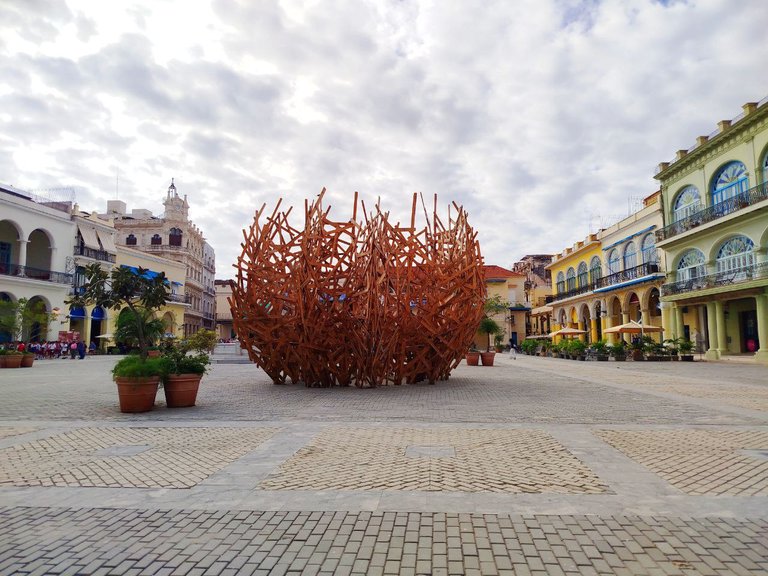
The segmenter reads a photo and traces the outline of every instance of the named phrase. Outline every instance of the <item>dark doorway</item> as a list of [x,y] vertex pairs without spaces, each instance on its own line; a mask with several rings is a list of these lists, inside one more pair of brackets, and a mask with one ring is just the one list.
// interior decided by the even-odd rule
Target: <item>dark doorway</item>
[[740,318],[740,323],[742,335],[742,341],[741,352],[755,352],[759,349],[760,345],[758,338],[757,327],[757,315],[756,310],[741,311]]

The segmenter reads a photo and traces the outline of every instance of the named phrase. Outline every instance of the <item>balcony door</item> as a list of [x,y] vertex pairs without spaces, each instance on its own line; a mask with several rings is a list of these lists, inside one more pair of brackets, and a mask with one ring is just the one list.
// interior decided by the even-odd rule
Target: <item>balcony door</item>
[[742,163],[738,161],[734,161],[727,164],[718,172],[713,180],[712,191],[712,204],[716,205],[736,196],[746,192],[748,189],[748,178],[746,166]]

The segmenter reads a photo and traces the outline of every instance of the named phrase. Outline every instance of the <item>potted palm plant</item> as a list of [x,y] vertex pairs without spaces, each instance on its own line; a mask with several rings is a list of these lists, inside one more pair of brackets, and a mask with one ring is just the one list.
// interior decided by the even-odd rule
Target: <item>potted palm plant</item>
[[605,340],[599,340],[592,343],[591,346],[592,349],[595,353],[597,361],[608,361],[609,357],[608,353],[607,344]]
[[692,362],[694,359],[692,352],[694,348],[694,343],[690,340],[686,338],[677,338],[677,346],[680,353],[680,357],[681,361],[685,361]]
[[615,361],[626,361],[626,344],[623,340],[619,340],[619,341],[611,345],[606,346],[609,350]]
[[84,290],[66,302],[72,306],[82,306],[93,304],[115,310],[125,310],[123,325],[123,336],[130,338],[136,343],[139,353],[122,359],[113,367],[113,376],[117,385],[121,412],[144,412],[152,409],[160,380],[166,370],[166,361],[161,358],[148,358],[148,350],[158,325],[153,314],[166,304],[170,295],[169,284],[163,272],[153,275],[147,270],[140,267],[136,270],[122,266],[113,268],[111,273],[104,270],[97,264],[86,266]]
[[481,352],[481,361],[484,366],[493,366],[495,352],[491,350],[491,335],[503,334],[503,329],[493,317],[504,312],[510,307],[509,302],[504,301],[499,294],[486,299],[484,306],[484,315],[480,323],[479,332],[486,334],[487,340],[486,352]]

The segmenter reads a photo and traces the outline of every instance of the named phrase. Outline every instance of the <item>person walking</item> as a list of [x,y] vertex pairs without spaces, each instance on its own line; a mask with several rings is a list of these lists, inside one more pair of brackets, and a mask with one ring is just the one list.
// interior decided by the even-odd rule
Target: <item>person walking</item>
[[509,341],[510,343],[510,348],[509,355],[511,359],[516,360],[517,353],[516,346],[512,338],[511,337]]
[[84,359],[86,355],[86,347],[85,342],[81,340],[77,342],[77,350],[79,357],[80,360]]
[[72,341],[72,342],[69,347],[70,353],[70,359],[74,360],[75,359],[78,352],[78,346],[77,341]]

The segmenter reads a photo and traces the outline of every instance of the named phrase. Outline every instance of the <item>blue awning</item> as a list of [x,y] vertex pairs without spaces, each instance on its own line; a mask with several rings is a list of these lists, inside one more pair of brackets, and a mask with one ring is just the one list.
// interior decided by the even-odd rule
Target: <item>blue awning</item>
[[86,313],[83,307],[79,306],[73,306],[75,307],[70,307],[70,311],[69,315],[70,319],[86,319]]
[[[142,277],[151,280],[160,275],[160,273],[152,270],[147,269]],[[135,274],[138,274],[138,268],[134,266],[121,265],[122,268],[126,268]],[[173,284],[182,285],[181,283],[173,282]],[[165,283],[167,284],[170,282],[166,279]]]
[[104,311],[101,307],[97,306],[92,310],[91,314],[91,318],[94,320],[103,320],[105,317],[105,313]]

